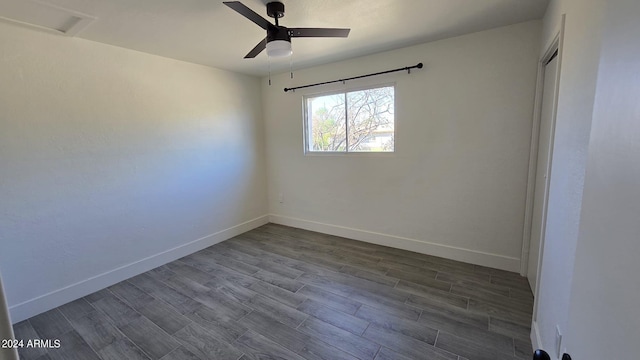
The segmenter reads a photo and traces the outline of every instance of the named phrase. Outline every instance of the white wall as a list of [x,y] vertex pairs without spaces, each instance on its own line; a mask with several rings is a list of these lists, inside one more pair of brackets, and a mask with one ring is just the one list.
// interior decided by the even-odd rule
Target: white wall
[[267,214],[263,129],[261,116],[259,79],[79,39],[51,35],[0,23],[0,265],[13,320],[21,320],[264,223]]
[[574,359],[603,359],[634,360],[640,358],[640,312],[637,305],[640,300],[640,263],[637,258],[640,253],[640,130],[640,49],[638,45],[640,3],[636,0],[607,1],[602,36],[602,45],[584,188],[584,194],[570,303],[569,322],[566,346]]
[[546,231],[538,293],[532,329],[532,338],[535,348],[556,349],[556,325],[564,333],[567,327],[570,293],[578,234],[588,145],[599,60],[602,2],[595,0],[552,0],[543,21],[542,54],[559,31],[562,14],[566,14],[564,44],[560,57],[561,65],[553,156],[551,170]]
[[[269,207],[272,221],[514,271],[519,271],[529,148],[539,43],[540,21],[533,21],[323,66],[297,71],[292,81],[288,74],[273,76],[273,87],[263,78],[263,105],[266,128]],[[392,154],[358,154],[338,156],[305,156],[303,150],[302,96],[306,94],[387,82],[396,82],[396,152]],[[284,93],[281,88],[413,65],[422,61],[426,67],[409,75],[401,73],[341,84]],[[284,194],[284,203],[277,201],[280,193]]]

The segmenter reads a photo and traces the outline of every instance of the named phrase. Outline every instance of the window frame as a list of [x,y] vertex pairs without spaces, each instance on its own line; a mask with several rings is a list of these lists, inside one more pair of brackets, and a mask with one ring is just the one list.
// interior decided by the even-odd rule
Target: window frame
[[[388,156],[396,153],[396,145],[395,141],[397,129],[397,107],[396,94],[397,86],[396,82],[391,82],[387,83],[379,83],[355,87],[351,87],[335,90],[305,94],[302,98],[303,126],[303,149],[305,155],[318,156],[334,155],[345,156],[357,155],[358,156],[368,155],[381,156]],[[345,133],[347,137],[347,142],[345,147],[345,151],[315,151],[309,149],[310,142],[309,123],[309,119],[307,105],[307,99],[312,98],[340,94],[344,94],[346,98],[347,93],[375,89],[387,87],[393,87],[394,122],[393,126],[394,142],[394,146],[393,151],[349,151],[348,146],[348,115],[345,103]]]

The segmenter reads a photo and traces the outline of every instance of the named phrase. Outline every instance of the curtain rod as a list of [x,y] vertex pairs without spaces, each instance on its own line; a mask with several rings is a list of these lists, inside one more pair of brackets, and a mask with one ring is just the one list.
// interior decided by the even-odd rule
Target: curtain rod
[[389,73],[401,71],[406,71],[410,74],[411,69],[417,68],[419,69],[423,68],[423,63],[418,63],[417,65],[400,68],[374,73],[363,75],[342,79],[317,83],[295,87],[289,88],[284,88],[284,92],[293,91],[298,89],[312,87],[317,86],[339,82],[343,82],[356,79],[386,74]]

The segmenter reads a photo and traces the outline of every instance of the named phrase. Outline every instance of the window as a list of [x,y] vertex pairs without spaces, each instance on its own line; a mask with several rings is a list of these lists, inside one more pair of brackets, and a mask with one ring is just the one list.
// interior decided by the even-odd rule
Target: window
[[394,117],[394,86],[381,87],[331,94],[305,97],[305,152],[394,152]]

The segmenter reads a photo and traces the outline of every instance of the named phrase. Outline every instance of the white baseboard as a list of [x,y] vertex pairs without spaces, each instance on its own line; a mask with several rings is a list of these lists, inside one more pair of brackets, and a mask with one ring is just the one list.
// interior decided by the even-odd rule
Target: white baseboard
[[532,324],[530,336],[532,344],[532,347],[534,351],[538,349],[543,349],[543,347],[541,343],[541,339],[538,326],[536,321],[533,321]]
[[414,239],[379,233],[363,230],[328,224],[273,214],[269,216],[270,222],[283,225],[304,229],[357,240],[411,251],[455,260],[509,271],[518,272],[520,268],[520,258],[510,257],[440,244]]
[[[242,223],[179,246],[97,275],[37,297],[9,307],[12,322],[16,323],[107,287],[119,282],[208,247],[258,227],[270,222],[357,240],[426,254],[504,270],[518,272],[520,265],[520,259],[501,255],[488,253],[391,235],[283,216],[272,214],[262,216]],[[532,340],[535,349],[534,333],[532,328]]]
[[179,246],[114,269],[23,302],[9,307],[12,322],[16,323],[64,304],[92,293],[157,267],[208,247],[268,223],[269,215],[264,215]]

